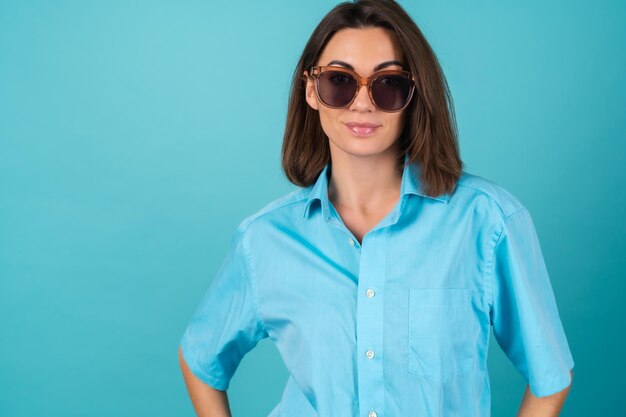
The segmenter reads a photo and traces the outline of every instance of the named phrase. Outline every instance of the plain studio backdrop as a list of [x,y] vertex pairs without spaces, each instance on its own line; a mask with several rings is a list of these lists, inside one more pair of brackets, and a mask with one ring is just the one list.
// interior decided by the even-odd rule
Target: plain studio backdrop
[[[280,152],[290,81],[297,59],[314,27],[336,1],[250,1],[244,2],[180,1],[0,1],[0,415],[8,417],[129,416],[193,416],[193,410],[179,370],[177,348],[186,325],[224,257],[235,225],[270,201],[295,189],[280,171]],[[404,1],[400,2],[420,26],[440,60],[454,98],[462,154],[467,171],[499,183],[516,195],[532,214],[575,364],[574,382],[562,416],[615,416],[623,412],[626,269],[625,171],[626,5],[623,1]],[[264,339],[243,360],[228,390],[234,417],[265,416],[279,400],[288,373],[270,339]],[[489,363],[494,416],[514,416],[526,383],[491,338]]]

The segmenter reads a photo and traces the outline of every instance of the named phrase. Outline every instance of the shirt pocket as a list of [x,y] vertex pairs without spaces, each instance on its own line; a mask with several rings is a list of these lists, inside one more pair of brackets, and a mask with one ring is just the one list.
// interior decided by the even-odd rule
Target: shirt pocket
[[409,291],[408,346],[408,372],[439,382],[445,382],[474,369],[475,359],[475,348],[471,331],[471,321],[470,290],[461,288],[448,289],[436,288],[419,289],[410,287]]

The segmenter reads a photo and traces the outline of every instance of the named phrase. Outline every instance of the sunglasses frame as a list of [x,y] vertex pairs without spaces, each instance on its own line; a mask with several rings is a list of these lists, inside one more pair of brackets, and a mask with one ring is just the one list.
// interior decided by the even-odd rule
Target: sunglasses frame
[[[344,67],[334,66],[315,66],[311,68],[310,76],[315,79],[315,92],[319,101],[327,107],[337,109],[347,108],[353,103],[359,92],[362,86],[366,86],[370,100],[378,110],[385,112],[392,113],[401,111],[409,105],[416,89],[416,81],[411,72],[402,70],[380,70],[368,77],[363,77],[354,71]],[[391,110],[381,109],[376,103],[373,97],[372,90],[372,85],[374,81],[380,77],[386,75],[398,75],[411,79],[411,87],[406,102],[402,108]],[[357,87],[353,96],[349,103],[344,106],[334,106],[328,105],[325,101],[321,99],[319,92],[319,76],[323,73],[330,71],[344,72],[354,77],[357,82]]]

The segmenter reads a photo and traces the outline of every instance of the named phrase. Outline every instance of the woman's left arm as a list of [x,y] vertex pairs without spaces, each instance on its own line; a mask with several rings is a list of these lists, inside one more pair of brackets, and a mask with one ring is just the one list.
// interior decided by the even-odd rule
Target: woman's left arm
[[[541,397],[536,397],[530,390],[527,384],[523,399],[518,412],[517,417],[557,417],[559,414],[571,387],[571,382],[570,385],[561,391],[549,396]],[[571,375],[573,381],[573,370],[569,370]]]

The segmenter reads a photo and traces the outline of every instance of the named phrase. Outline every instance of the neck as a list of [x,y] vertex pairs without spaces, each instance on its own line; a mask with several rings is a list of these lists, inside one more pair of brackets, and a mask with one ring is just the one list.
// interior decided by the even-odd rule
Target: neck
[[374,212],[393,203],[399,199],[402,175],[402,165],[398,163],[398,159],[394,153],[384,155],[377,155],[371,158],[355,157],[350,155],[340,158],[333,158],[328,190],[329,198],[333,205],[338,209],[340,208],[363,214]]

